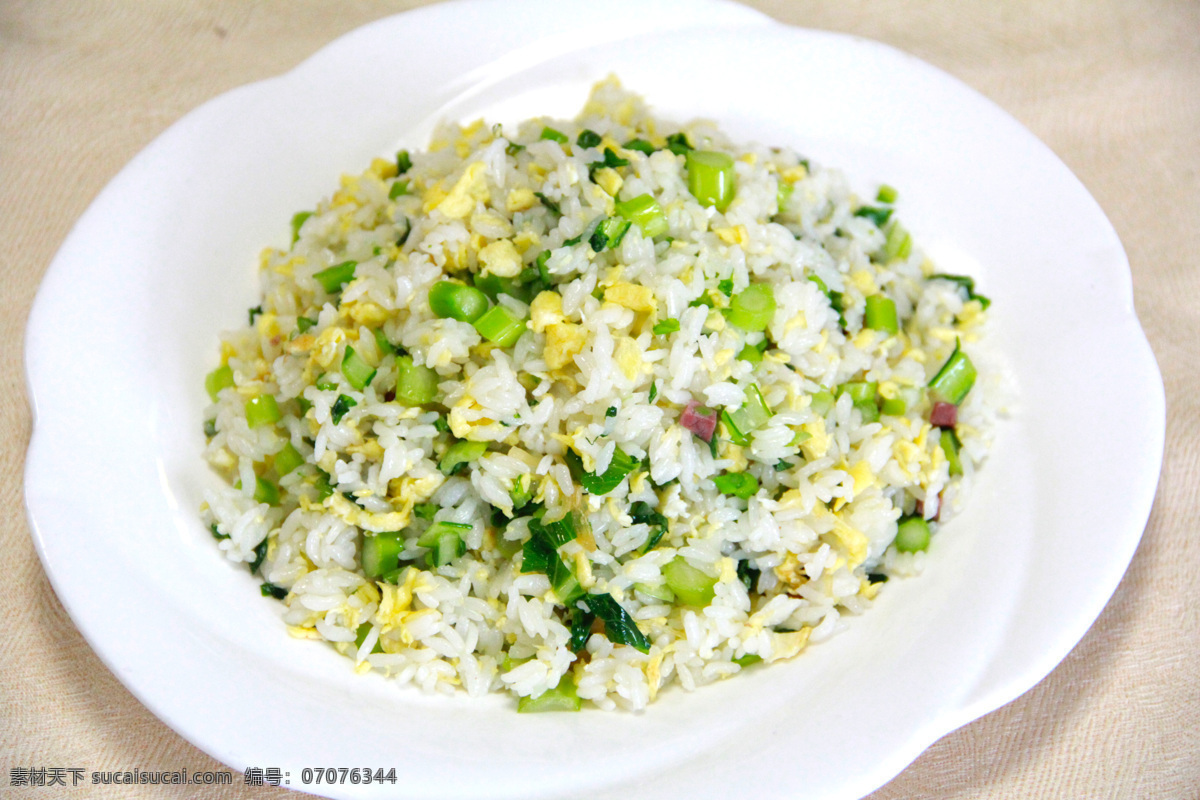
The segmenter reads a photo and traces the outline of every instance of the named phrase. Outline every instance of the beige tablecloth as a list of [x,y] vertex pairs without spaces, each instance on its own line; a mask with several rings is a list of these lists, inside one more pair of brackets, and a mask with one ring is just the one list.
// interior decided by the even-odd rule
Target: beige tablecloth
[[[1046,142],[1082,180],[1112,220],[1130,256],[1138,312],[1162,367],[1168,398],[1168,437],[1161,484],[1148,529],[1123,583],[1093,629],[1050,676],[1020,699],[942,739],[873,798],[1200,798],[1200,615],[1196,598],[1200,568],[1200,267],[1200,4],[1183,0],[1032,2],[857,0],[832,3],[763,1],[751,4],[791,24],[849,32],[893,44],[946,70],[995,100]],[[59,0],[7,0],[0,4],[0,223],[3,329],[0,435],[5,454],[0,485],[0,631],[0,796],[265,798],[283,791],[242,787],[198,791],[193,787],[81,787],[75,790],[9,788],[13,768],[212,770],[223,768],[148,713],[97,659],[60,606],[35,554],[23,508],[22,471],[30,430],[22,363],[24,324],[41,276],[77,217],[119,169],[168,125],[205,100],[238,85],[285,71],[346,30],[418,3],[392,2],[141,0],[101,3]]]

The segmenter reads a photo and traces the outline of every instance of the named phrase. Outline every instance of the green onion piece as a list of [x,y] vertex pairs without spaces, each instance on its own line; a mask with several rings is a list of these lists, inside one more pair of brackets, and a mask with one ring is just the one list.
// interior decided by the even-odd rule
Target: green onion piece
[[584,129],[578,136],[575,143],[582,148],[592,148],[600,144],[602,140],[601,136],[595,132],[589,129]]
[[956,283],[965,293],[967,300],[976,300],[980,302],[982,308],[986,310],[991,303],[990,299],[982,295],[977,294],[974,289],[974,281],[972,277],[940,273],[929,276],[931,280],[936,279],[947,280]]
[[354,277],[357,261],[350,260],[315,273],[313,277],[321,284],[326,292],[331,294],[337,292]]
[[600,594],[588,594],[583,601],[591,612],[603,621],[607,637],[615,644],[626,644],[645,653],[649,652],[650,642],[641,632],[632,618],[616,600],[606,593]]
[[439,463],[439,470],[446,475],[452,475],[460,464],[468,464],[480,458],[487,450],[487,443],[467,440],[458,440],[449,447]]
[[323,500],[331,496],[334,491],[330,482],[330,475],[317,467],[317,473],[313,481],[313,485],[318,495],[319,499]]
[[317,324],[317,320],[306,317],[297,317],[297,330],[300,334],[305,332]]
[[534,192],[534,194],[545,208],[557,215],[561,215],[560,205],[550,199],[544,194],[540,192]]
[[408,193],[409,181],[405,180],[397,180],[393,182],[388,194],[389,200],[394,200]]
[[664,212],[660,204],[649,194],[643,194],[628,200],[617,202],[614,209],[620,216],[638,226],[646,238],[653,238],[666,233],[669,226]]
[[417,540],[417,545],[423,547],[433,547],[439,538],[450,535],[459,536],[463,532],[471,529],[472,525],[468,523],[461,523],[446,521],[434,522]]
[[896,259],[905,259],[911,254],[912,246],[912,237],[898,222],[892,222],[887,231],[887,237],[884,249],[885,260],[889,261]]
[[745,668],[761,662],[762,661],[762,657],[756,654],[745,654],[743,656],[731,659],[733,663],[737,664],[744,669]]
[[336,389],[338,388],[338,383],[326,373],[322,373],[315,381],[315,385],[318,390],[326,391]]
[[[727,410],[721,411],[721,421],[725,425],[728,438],[731,442],[740,447],[745,447],[750,444],[750,440],[746,432],[742,431],[732,417],[731,413]],[[714,452],[714,458],[716,457]]]
[[536,697],[528,696],[519,699],[517,709],[518,713],[532,713],[566,711],[577,711],[581,710],[582,700],[578,697],[577,689],[572,677],[569,673],[561,676],[558,685]]
[[777,191],[777,213],[785,213],[791,197],[794,191],[794,185],[783,182],[780,182]]
[[353,399],[341,393],[335,401],[331,408],[331,416],[332,420],[335,425],[339,424],[348,412],[350,408],[356,406],[357,402]]
[[872,295],[865,298],[865,321],[867,328],[883,331],[893,335],[899,332],[899,328],[895,303],[892,299],[884,295]]
[[[355,645],[356,649],[361,648],[372,627],[370,622],[363,622],[356,630],[356,636]],[[374,653],[380,653],[384,652],[381,643],[377,640],[371,652]],[[396,584],[395,580],[387,581]]]
[[729,323],[747,332],[764,331],[776,312],[776,302],[772,286],[765,283],[754,283],[741,292],[732,297],[728,317]]
[[313,212],[303,211],[293,215],[291,222],[292,237],[291,244],[294,245],[298,240],[300,234],[300,230],[307,219],[313,215]]
[[373,330],[373,335],[377,347],[383,355],[398,353],[398,348],[390,342],[382,328]]
[[883,228],[891,216],[893,209],[867,206],[863,206],[854,211],[854,216],[870,219],[878,228]]
[[889,185],[883,183],[879,189],[876,198],[876,202],[891,204],[895,202],[898,196],[897,190]]
[[714,600],[716,579],[689,564],[683,557],[678,556],[661,568],[667,586],[673,591],[677,599],[686,605],[698,607],[708,606]]
[[274,457],[274,464],[277,474],[281,477],[286,475],[303,465],[304,459],[292,444],[291,442],[287,442],[284,446]]
[[930,542],[930,527],[924,519],[918,516],[909,516],[900,520],[894,544],[898,552],[911,553],[927,550]]
[[893,416],[901,416],[907,413],[909,409],[915,408],[922,401],[923,390],[913,387],[901,387],[893,398],[883,398],[880,405],[881,414]]
[[269,582],[265,582],[260,585],[261,595],[265,597],[272,597],[278,600],[284,600],[289,592],[285,588]]
[[958,476],[963,474],[960,455],[960,449],[961,445],[953,429],[948,428],[944,428],[941,433],[939,443],[946,457],[948,463],[950,476]]
[[716,487],[721,493],[738,497],[746,500],[756,494],[759,488],[758,480],[751,474],[743,472],[734,472],[719,475],[713,478]]
[[754,345],[746,344],[737,356],[738,359],[754,364],[762,363],[763,358],[763,351]]
[[274,396],[267,394],[260,394],[254,396],[245,403],[245,413],[248,425],[252,429],[280,421],[281,414]]
[[838,397],[847,394],[851,397],[853,406],[859,410],[864,424],[877,421],[879,416],[879,409],[877,401],[878,384],[874,382],[851,381],[844,384],[838,389]]
[[584,472],[578,456],[570,450],[567,454],[568,465],[572,466],[573,460],[579,472],[578,479],[584,490],[593,495],[605,495],[613,490],[635,469],[639,466],[640,461],[626,454],[620,447],[616,447],[608,468],[600,475]]
[[646,155],[652,155],[655,151],[654,145],[644,139],[636,138],[623,143],[622,147],[627,150],[634,150],[642,153]]
[[718,290],[727,297],[731,297],[732,293],[733,283],[732,279],[725,279],[718,282]]
[[815,414],[823,416],[832,408],[835,402],[835,397],[829,390],[821,389],[811,395],[811,407]]
[[434,401],[438,394],[438,376],[435,370],[423,365],[414,364],[411,357],[403,356],[396,359],[397,377],[395,392],[396,400],[408,406],[420,406]]
[[256,480],[255,492],[253,496],[255,501],[261,503],[265,503],[272,506],[278,505],[279,501],[279,491],[276,485],[272,482],[259,476]]
[[656,381],[652,381],[652,384],[648,394],[648,402],[653,404],[658,394]]
[[428,299],[432,311],[440,318],[451,318],[465,322],[472,323],[479,319],[488,309],[488,298],[480,289],[448,281],[439,281],[430,288]]
[[746,401],[743,406],[728,415],[740,433],[744,436],[764,426],[771,417],[772,413],[756,384],[752,384],[746,391]]
[[617,217],[609,217],[599,223],[589,239],[589,244],[594,252],[600,252],[606,249],[615,248],[619,245],[632,223],[628,220]]
[[206,438],[210,439],[215,437],[218,432],[215,419],[208,419],[210,420],[205,420],[203,428]]
[[377,578],[398,568],[399,557],[404,548],[402,533],[398,532],[383,532],[372,535],[364,532],[361,554],[361,563],[365,575],[370,578]]
[[206,376],[205,383],[206,390],[212,401],[216,402],[219,394],[222,389],[234,386],[235,382],[232,368],[227,364],[215,369]]
[[496,305],[477,319],[473,324],[476,330],[486,339],[501,347],[508,347],[514,345],[526,329],[526,323],[524,319],[517,316],[503,305]]
[[666,603],[673,603],[675,600],[675,593],[665,584],[651,585],[640,583],[634,583],[633,588],[637,591],[648,596]]
[[419,503],[414,505],[414,513],[417,517],[431,522],[440,507],[435,503]]
[[410,155],[407,150],[399,150],[396,156],[397,174],[402,175],[407,172],[412,168],[412,163]]
[[974,384],[978,373],[968,356],[961,350],[960,342],[956,341],[956,347],[947,361],[929,383],[929,388],[934,399],[958,405],[966,396]]
[[263,314],[262,304],[248,309],[248,324],[253,327],[255,319]]
[[254,549],[254,559],[248,565],[251,574],[257,574],[266,557],[269,545],[268,539],[264,538]]
[[680,324],[678,320],[673,318],[669,318],[661,321],[655,324],[652,329],[655,335],[665,335],[680,331]]
[[568,143],[568,138],[566,135],[559,131],[549,127],[544,127],[539,137],[540,140],[549,140],[564,144]]
[[589,175],[602,168],[614,168],[628,166],[630,162],[626,159],[620,157],[610,148],[604,148],[603,160],[589,164]]
[[350,345],[345,347],[341,368],[342,373],[353,388],[361,391],[369,384],[376,374],[377,370],[364,361]]
[[693,149],[685,134],[681,132],[666,137],[666,148],[676,155],[685,155]]
[[686,158],[689,192],[703,205],[716,207],[718,211],[725,211],[734,197],[735,189],[734,162],[732,157],[725,153],[714,151],[693,151],[688,152]]
[[535,267],[542,282],[549,286],[552,283],[550,274],[548,270],[548,262],[552,254],[548,249],[539,253],[535,260]]
[[525,145],[511,141],[506,148],[507,155],[515,157],[519,152],[526,149]]

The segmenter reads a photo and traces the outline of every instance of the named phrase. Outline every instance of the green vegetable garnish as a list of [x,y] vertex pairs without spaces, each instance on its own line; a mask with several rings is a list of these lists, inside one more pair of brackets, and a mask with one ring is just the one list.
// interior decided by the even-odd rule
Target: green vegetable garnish
[[566,135],[559,131],[549,127],[544,127],[539,138],[541,140],[549,140],[554,141],[560,144],[565,144],[569,141]]
[[628,200],[617,202],[614,207],[618,215],[638,226],[641,230],[645,238],[653,238],[666,233],[668,229],[668,222],[661,206],[650,194],[643,194]]
[[206,376],[205,383],[205,387],[208,394],[213,402],[217,401],[219,393],[222,389],[230,387],[235,385],[234,375],[231,367],[227,364],[215,369]]
[[686,153],[689,191],[704,206],[715,206],[718,211],[725,212],[734,196],[735,190],[734,163],[733,158],[727,154],[715,151],[697,151],[693,150]]
[[923,551],[928,548],[930,541],[930,527],[924,519],[918,516],[909,516],[900,520],[894,544],[898,551],[907,553]]
[[769,283],[754,283],[741,292],[732,297],[728,314],[729,323],[747,332],[758,332],[766,329],[775,313],[776,305],[773,289]]
[[678,556],[663,566],[662,571],[666,584],[683,604],[698,607],[704,607],[710,604],[715,596],[715,585],[717,579],[692,566],[682,556]]
[[468,464],[480,458],[487,450],[487,443],[467,440],[457,440],[449,447],[439,463],[439,470],[447,476],[454,474],[459,465]]
[[320,283],[326,292],[332,294],[341,290],[343,286],[353,279],[357,264],[356,260],[346,261],[315,273],[313,277]]
[[350,408],[357,405],[357,401],[343,394],[338,396],[331,408],[331,416],[332,420],[335,425],[339,424],[348,412]]
[[410,356],[400,356],[396,360],[397,377],[395,391],[396,400],[408,406],[421,406],[432,402],[438,397],[438,385],[439,379],[436,371],[423,365],[415,364]]
[[652,329],[655,335],[665,335],[676,332],[680,330],[680,322],[676,319],[670,318],[661,321],[655,324]]
[[399,564],[399,557],[404,548],[404,540],[401,532],[364,533],[361,554],[361,563],[365,575],[370,578],[378,578],[398,568]]
[[267,425],[273,424],[281,419],[281,414],[274,396],[267,394],[258,394],[246,401],[244,408],[248,426],[252,429]]
[[898,332],[899,328],[895,303],[892,299],[884,295],[872,295],[865,298],[865,326],[871,329],[883,331],[893,335]]
[[341,368],[341,372],[351,386],[361,391],[369,384],[378,371],[365,362],[350,345],[345,347]]
[[582,701],[578,696],[576,687],[572,674],[568,673],[561,677],[558,684],[553,688],[536,697],[528,696],[520,698],[517,709],[519,713],[530,713],[564,711],[580,711]]
[[503,305],[496,305],[481,316],[473,323],[477,331],[486,339],[501,347],[509,347],[515,344],[526,329],[526,322]]
[[753,475],[743,472],[734,472],[718,475],[713,478],[714,484],[721,493],[738,497],[742,499],[747,499],[755,495],[760,487],[758,481]]
[[969,358],[961,349],[961,343],[956,339],[956,347],[949,358],[929,383],[929,390],[934,399],[959,405],[973,386],[977,376],[976,370]]
[[452,318],[463,322],[474,323],[488,310],[488,298],[480,289],[448,281],[439,281],[430,288],[428,297],[429,305],[434,314],[442,318]]
[[589,129],[584,129],[578,136],[575,143],[582,148],[592,148],[600,144],[602,140],[601,136],[595,132]]
[[632,617],[607,593],[585,595],[583,601],[590,611],[603,621],[606,635],[614,644],[626,644],[644,653],[649,652],[650,642],[641,632]]
[[282,477],[288,474],[304,464],[304,459],[292,444],[291,442],[287,442],[284,446],[274,457],[274,464],[277,474]]

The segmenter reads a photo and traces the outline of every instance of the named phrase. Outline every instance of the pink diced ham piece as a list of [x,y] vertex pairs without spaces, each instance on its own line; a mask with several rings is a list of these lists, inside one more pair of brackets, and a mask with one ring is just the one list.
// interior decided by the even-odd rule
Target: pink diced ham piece
[[690,401],[685,408],[680,418],[681,425],[706,442],[711,441],[717,422],[717,415],[715,411],[711,411],[708,415],[702,414],[696,410],[702,406],[696,401]]
[[956,426],[957,414],[957,407],[953,404],[940,401],[934,403],[931,412],[930,421],[934,426],[946,428],[950,428]]

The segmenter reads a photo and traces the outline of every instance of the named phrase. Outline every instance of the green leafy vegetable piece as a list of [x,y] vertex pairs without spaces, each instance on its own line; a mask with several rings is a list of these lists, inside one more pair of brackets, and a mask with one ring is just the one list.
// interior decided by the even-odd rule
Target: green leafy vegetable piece
[[603,621],[606,635],[613,643],[629,645],[642,652],[649,653],[650,642],[639,629],[629,613],[607,593],[586,594],[583,601],[589,610]]

